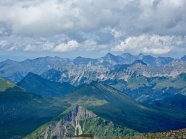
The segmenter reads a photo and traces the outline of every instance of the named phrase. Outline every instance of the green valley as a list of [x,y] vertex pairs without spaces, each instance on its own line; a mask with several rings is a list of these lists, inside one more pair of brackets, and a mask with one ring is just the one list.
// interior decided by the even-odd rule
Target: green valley
[[[28,135],[35,138],[34,133],[38,136],[50,136],[54,137],[60,135],[64,135],[69,137],[77,135],[81,133],[91,134],[99,136],[107,137],[120,136],[133,135],[137,133],[144,133],[164,131],[175,129],[184,128],[186,123],[186,112],[182,109],[178,109],[170,107],[160,107],[157,105],[144,105],[138,102],[121,92],[110,86],[96,82],[93,82],[89,84],[84,84],[78,87],[72,92],[66,94],[65,96],[57,98],[48,98],[39,96],[29,92],[22,88],[11,83],[1,79],[2,84],[0,84],[1,88],[3,88],[0,94],[0,110],[2,114],[0,117],[1,130],[0,131],[1,138],[5,139],[10,137],[17,138],[21,138]],[[76,111],[75,114],[74,120],[70,120],[70,125],[65,126],[60,122],[68,123],[69,118],[73,117],[73,106],[80,106],[81,111]],[[91,116],[87,118],[86,112],[90,114]],[[86,115],[82,120],[82,114]],[[81,117],[78,121],[77,122],[77,117]],[[74,108],[76,110],[79,108]]]
[[27,91],[9,82],[2,79],[0,79],[0,113],[1,113],[0,118],[0,137],[1,139],[10,138],[21,138],[39,126],[43,124],[52,119],[66,109],[65,105],[59,101],[55,99],[51,99],[43,98]]

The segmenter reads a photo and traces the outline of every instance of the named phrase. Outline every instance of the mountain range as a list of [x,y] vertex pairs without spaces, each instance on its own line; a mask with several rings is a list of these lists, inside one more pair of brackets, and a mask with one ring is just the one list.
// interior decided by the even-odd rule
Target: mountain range
[[[40,75],[43,77],[52,81],[63,82],[67,82],[71,84],[76,86],[85,83],[90,83],[93,79],[94,81],[98,80],[100,81],[103,80],[107,80],[115,78],[118,80],[127,80],[128,76],[129,76],[135,71],[144,76],[149,77],[156,77],[167,76],[174,77],[181,73],[186,71],[186,64],[183,56],[181,59],[175,59],[168,57],[154,57],[149,55],[145,55],[139,54],[141,55],[136,56],[126,53],[122,55],[115,56],[109,53],[103,57],[96,59],[78,57],[72,60],[66,58],[54,57],[48,57],[38,58],[31,60],[30,59],[20,62],[9,60],[4,61],[0,63],[0,77],[13,82],[16,83],[20,81],[30,72]],[[116,75],[115,70],[120,70]]]
[[[143,105],[139,103],[117,90],[111,87],[98,83],[94,82],[88,85],[82,85],[73,92],[67,94],[63,99],[66,103],[70,103],[72,107],[71,107],[51,121],[45,124],[34,131],[25,138],[35,138],[39,137],[48,138],[57,138],[72,137],[77,135],[77,133],[82,134],[89,134],[100,137],[113,137],[120,136],[133,135],[141,133],[163,131],[170,129],[176,129],[184,127],[185,116],[183,116],[185,112],[174,114],[171,112],[180,112],[184,110],[180,109],[173,109],[170,107],[152,107]],[[164,103],[169,104],[165,101]],[[181,122],[180,120],[184,120]]]
[[186,73],[182,73],[173,78],[174,77],[146,77],[135,72],[129,77],[127,81],[109,80],[103,81],[103,83],[107,84],[125,93],[129,96],[141,102],[150,103],[154,101],[162,100],[164,99],[175,95],[178,94],[186,95]]
[[[27,91],[5,80],[1,79],[0,88],[2,88],[0,94],[0,109],[2,113],[0,119],[1,123],[1,138],[21,138],[26,135],[34,136],[30,133],[38,132],[37,136],[44,136],[42,135],[50,136],[47,131],[51,131],[53,136],[59,136],[59,131],[63,131],[64,128],[66,129],[63,135],[73,136],[82,133],[87,133],[101,136],[101,134],[105,137],[131,135],[138,133],[164,131],[172,129],[184,128],[186,123],[185,111],[181,108],[173,107],[168,107],[164,104],[169,104],[170,101],[162,103],[165,107],[161,107],[161,105],[145,105],[138,103],[138,102],[112,87],[97,82],[93,82],[90,84],[85,84],[81,85],[71,92],[60,98],[52,98],[42,97]],[[96,118],[91,120],[84,117],[81,122],[74,124],[76,117],[82,117],[81,113],[85,113],[86,110],[89,114]],[[62,128],[57,128],[61,126],[57,123],[61,123],[62,120],[65,123],[71,123]],[[100,131],[105,131],[103,134],[95,129],[99,127]],[[83,111],[78,112],[80,108]],[[72,114],[68,114],[70,110]],[[83,130],[86,126],[87,130]],[[74,118],[70,117],[76,115]],[[66,118],[63,116],[68,115]],[[73,106],[79,106],[74,108]]]
[[0,138],[5,139],[10,138],[14,138],[18,139],[23,138],[41,138],[45,139],[50,138],[62,138],[78,136],[85,136],[110,137],[129,136],[144,133],[160,132],[169,130],[185,128],[186,122],[186,65],[185,56],[180,59],[175,59],[167,57],[156,57],[142,55],[134,56],[130,54],[125,54],[117,56],[108,53],[103,57],[96,59],[78,57],[73,60],[56,57],[47,57],[19,62],[8,60],[0,63]]

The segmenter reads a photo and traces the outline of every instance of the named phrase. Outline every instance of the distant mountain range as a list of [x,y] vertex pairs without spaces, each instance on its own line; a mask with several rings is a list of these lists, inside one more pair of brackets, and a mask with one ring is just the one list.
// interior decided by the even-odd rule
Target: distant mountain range
[[150,66],[146,65],[143,61],[139,60],[138,60],[131,64],[129,64],[115,65],[107,67],[103,65],[94,66],[88,65],[81,65],[69,67],[58,69],[52,69],[48,70],[41,74],[42,77],[49,80],[59,82],[67,82],[71,84],[76,86],[80,85],[84,83],[90,83],[93,81],[104,81],[113,80],[127,82],[130,77],[135,73],[149,78],[156,77],[175,77],[182,73],[186,73],[186,62],[180,61],[172,61],[171,63],[161,66]]
[[[99,81],[105,84],[109,85],[123,92],[132,98],[136,99],[138,101],[147,103],[151,103],[155,101],[159,101],[168,98],[177,94],[179,94],[186,95],[186,73],[183,73],[179,75],[174,78],[170,77],[147,77],[140,75],[135,72],[127,79],[129,80],[125,81],[119,80],[114,79],[114,80],[109,79],[111,80]],[[19,82],[18,81],[17,85],[29,91],[41,96],[46,97],[61,97],[68,93],[73,91],[76,88],[70,84],[65,82],[63,83],[56,82],[45,79],[40,76],[30,72]],[[55,76],[55,74],[51,72],[50,76]],[[119,73],[119,69],[115,71],[117,71],[117,73]]]
[[52,81],[61,82],[67,82],[71,84],[76,86],[80,85],[84,83],[89,83],[93,81],[116,80],[122,80],[127,81],[128,77],[129,77],[135,72],[146,77],[160,77],[164,76],[169,77],[174,77],[186,71],[186,67],[185,56],[180,59],[175,59],[168,57],[155,57],[148,55],[143,55],[141,54],[137,56],[132,55],[127,53],[119,56],[115,56],[109,53],[103,57],[96,59],[77,57],[76,59],[72,60],[66,58],[54,57],[48,57],[38,58],[31,60],[27,60],[20,62],[9,60],[4,61],[0,63],[0,77],[15,83],[19,82],[30,72],[40,75],[44,78]]
[[185,78],[186,70],[186,65],[185,56],[180,59],[175,59],[167,57],[157,57],[142,55],[135,56],[127,53],[117,56],[108,53],[103,57],[96,59],[77,57],[76,59],[72,60],[65,58],[53,57],[49,57],[39,58],[31,60],[26,60],[22,62],[19,62],[8,60],[0,63],[0,77],[13,82],[24,88],[29,91],[42,96],[49,97],[59,97],[73,90],[74,86],[78,86],[85,83],[89,84],[93,81],[100,82],[110,85],[115,88],[125,93],[136,100],[141,102],[150,103],[157,100],[161,100],[169,97],[176,94],[186,94],[186,82]]
[[178,94],[186,95],[186,73],[182,73],[175,77],[147,77],[140,75],[139,74],[135,72],[129,77],[127,81],[117,80],[108,80],[101,82],[107,84],[125,93],[129,96],[141,102],[150,103],[154,101],[157,101],[165,99],[175,95]]

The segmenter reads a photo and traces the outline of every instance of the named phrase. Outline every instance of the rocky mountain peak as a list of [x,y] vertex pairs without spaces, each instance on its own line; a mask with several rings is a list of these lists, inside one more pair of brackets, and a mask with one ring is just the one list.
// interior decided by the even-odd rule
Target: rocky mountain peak
[[27,77],[38,76],[38,75],[31,72],[30,72],[24,77]]
[[123,53],[121,56],[124,58],[136,57],[132,55],[133,54],[128,53]]
[[[111,121],[106,120],[100,117],[99,117],[92,112],[79,105],[75,105],[64,112],[59,116],[55,119],[50,122],[49,123],[42,126],[36,130],[30,135],[25,138],[25,139],[36,138],[42,139],[46,139],[50,138],[51,139],[56,138],[54,139],[69,138],[76,137],[80,135],[89,135],[97,137],[105,137],[122,136],[126,135],[128,128],[119,127],[117,126]],[[130,128],[129,130],[133,132]]]
[[132,65],[140,64],[143,65],[148,65],[146,63],[141,60],[137,60],[133,62]]
[[94,113],[88,110],[81,106],[81,105],[78,104],[74,106],[71,110],[64,118],[68,118],[69,119],[70,118],[72,120],[84,120],[88,118],[93,118],[97,117]]
[[58,138],[71,137],[83,134],[84,133],[86,128],[97,120],[98,118],[94,113],[90,111],[85,109],[85,108],[79,105],[74,105],[76,106],[72,107],[70,111],[67,110],[67,114],[63,113],[60,117],[62,117],[57,119],[59,120],[55,120],[50,124],[43,130],[41,136],[39,137],[43,137],[45,139],[46,139],[49,137]]
[[108,53],[103,57],[108,57],[115,56],[113,54],[109,53]]
[[144,56],[145,55],[141,53],[137,56],[139,60],[142,60]]
[[[41,77],[38,75],[34,73],[30,72],[21,80],[24,81],[37,80],[39,80]],[[20,80],[20,82],[21,82],[21,81]],[[18,83],[19,83],[19,82],[18,81]]]
[[186,61],[186,55],[181,58],[182,61]]

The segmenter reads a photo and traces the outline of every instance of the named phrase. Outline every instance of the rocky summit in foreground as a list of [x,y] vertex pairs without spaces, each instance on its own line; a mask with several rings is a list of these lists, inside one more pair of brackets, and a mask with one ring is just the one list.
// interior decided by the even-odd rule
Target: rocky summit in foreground
[[[149,134],[145,134],[136,136],[128,137],[122,137],[106,138],[103,139],[186,139],[186,128],[178,130],[173,130],[165,132],[161,132]],[[102,139],[104,138],[92,137],[87,136],[87,137],[82,135],[81,137],[67,138],[65,139]]]
[[73,108],[66,111],[56,118],[50,122],[42,126],[26,137],[24,138],[27,139],[55,139],[79,137],[86,137],[93,138],[93,134],[96,137],[108,137],[125,136],[128,132],[132,132],[132,130],[125,128],[121,128],[114,125],[113,122],[102,119],[92,112],[79,105],[75,105]]
[[165,132],[161,132],[157,133],[147,134],[137,136],[122,138],[125,139],[186,139],[186,128],[178,130],[173,130]]

